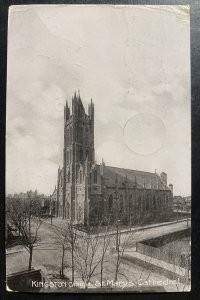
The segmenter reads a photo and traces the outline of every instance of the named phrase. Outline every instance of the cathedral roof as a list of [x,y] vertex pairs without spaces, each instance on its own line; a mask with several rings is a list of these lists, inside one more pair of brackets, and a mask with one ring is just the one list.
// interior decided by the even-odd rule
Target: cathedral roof
[[[113,167],[109,166],[105,166],[104,168],[104,172],[105,184],[108,186],[114,186],[117,180],[119,188],[121,186],[125,187],[124,186],[125,182],[127,182],[127,185],[133,187],[137,182],[137,187],[140,188],[146,187],[144,188],[148,189],[152,188],[153,189],[165,189],[165,186],[160,177],[157,173],[153,173],[135,170]],[[167,187],[166,185],[166,189],[170,189]]]

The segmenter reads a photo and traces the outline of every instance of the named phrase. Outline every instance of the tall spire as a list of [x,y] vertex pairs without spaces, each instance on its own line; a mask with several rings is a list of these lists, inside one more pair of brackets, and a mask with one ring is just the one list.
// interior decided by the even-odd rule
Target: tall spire
[[66,104],[64,108],[64,113],[65,121],[69,119],[70,115],[70,110],[67,99],[66,100]]
[[73,115],[76,114],[77,108],[77,101],[76,92],[75,90],[74,95],[72,98],[72,113]]

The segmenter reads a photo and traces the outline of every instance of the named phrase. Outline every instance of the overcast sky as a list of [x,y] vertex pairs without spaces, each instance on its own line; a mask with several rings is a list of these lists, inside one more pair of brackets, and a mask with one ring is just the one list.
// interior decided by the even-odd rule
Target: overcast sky
[[189,7],[184,6],[99,6],[72,6],[68,5],[48,6],[13,6],[10,11],[9,18],[8,51],[7,106],[7,148],[6,152],[7,176],[6,188],[8,193],[20,192],[30,189],[49,194],[53,191],[57,178],[57,167],[62,165],[63,137],[63,108],[66,98],[71,105],[71,98],[75,90],[79,89],[85,108],[92,97],[95,107],[95,143],[96,159],[99,163],[103,157],[107,165],[154,172],[155,168],[159,174],[163,171],[168,174],[168,183],[173,183],[175,195],[190,195],[191,178],[190,139],[190,41]]

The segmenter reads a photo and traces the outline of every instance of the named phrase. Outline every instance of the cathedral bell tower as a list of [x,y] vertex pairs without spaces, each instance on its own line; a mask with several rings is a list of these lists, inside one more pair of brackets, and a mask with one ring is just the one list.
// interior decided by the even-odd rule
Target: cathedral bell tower
[[63,218],[69,219],[73,222],[77,222],[77,212],[78,208],[77,197],[77,183],[80,176],[84,176],[84,172],[80,171],[85,168],[85,161],[89,166],[89,170],[94,162],[94,155],[95,157],[94,148],[94,105],[92,101],[89,105],[88,110],[88,114],[85,113],[85,110],[81,100],[80,94],[75,92],[72,98],[72,113],[70,116],[70,109],[67,102],[64,111],[64,139],[63,162],[64,171],[63,178],[64,176],[63,197]]

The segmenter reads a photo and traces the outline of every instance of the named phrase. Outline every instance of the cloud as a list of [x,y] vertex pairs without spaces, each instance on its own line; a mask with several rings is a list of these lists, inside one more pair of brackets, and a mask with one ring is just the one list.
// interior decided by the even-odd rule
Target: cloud
[[[70,104],[74,90],[80,89],[82,99],[86,108],[92,97],[95,105],[95,139],[97,160],[103,157],[108,165],[150,171],[158,170],[167,172],[169,180],[173,183],[175,193],[190,195],[190,148],[189,144],[190,128],[190,33],[188,11],[185,7],[156,6],[148,8],[144,6],[75,6],[71,5],[45,6],[12,6],[9,19],[8,52],[7,106],[7,191],[18,192],[37,188],[40,192],[51,193],[55,185],[58,165],[62,165],[63,149],[63,108],[66,98]],[[123,129],[128,119],[139,113],[148,113],[159,117],[167,129],[164,146],[158,153],[146,157],[135,154],[126,145],[123,135]]]

